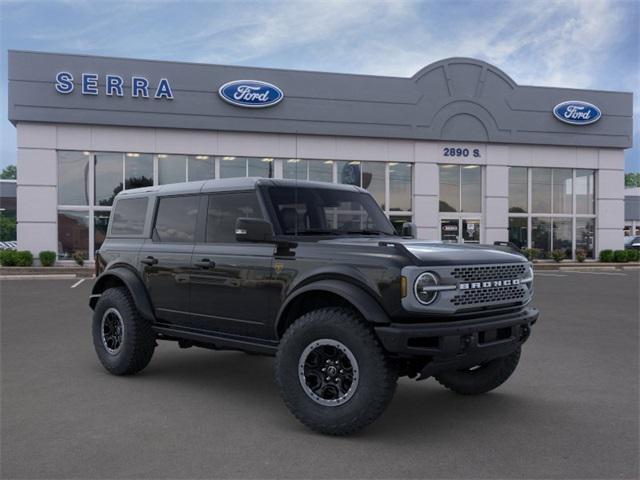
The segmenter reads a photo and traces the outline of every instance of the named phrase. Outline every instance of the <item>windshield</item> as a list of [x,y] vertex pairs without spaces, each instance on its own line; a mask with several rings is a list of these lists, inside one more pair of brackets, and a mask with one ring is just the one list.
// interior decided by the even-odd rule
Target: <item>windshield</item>
[[394,235],[395,231],[392,225],[374,199],[369,195],[361,192],[335,189],[283,187],[272,187],[267,190],[277,217],[277,221],[283,234],[300,236],[307,235]]

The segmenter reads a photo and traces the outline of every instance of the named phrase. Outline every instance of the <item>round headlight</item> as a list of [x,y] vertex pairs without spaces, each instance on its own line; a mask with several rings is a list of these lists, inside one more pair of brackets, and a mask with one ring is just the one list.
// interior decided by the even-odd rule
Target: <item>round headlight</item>
[[414,285],[414,292],[417,300],[424,305],[428,305],[434,302],[438,294],[438,290],[435,288],[438,284],[438,280],[436,276],[428,271],[418,276]]

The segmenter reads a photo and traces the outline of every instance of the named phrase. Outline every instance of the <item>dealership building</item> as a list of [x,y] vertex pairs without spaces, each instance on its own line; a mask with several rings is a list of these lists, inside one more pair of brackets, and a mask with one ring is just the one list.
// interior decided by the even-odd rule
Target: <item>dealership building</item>
[[414,222],[420,239],[467,243],[506,241],[547,252],[562,248],[570,258],[581,247],[593,258],[599,250],[622,248],[624,224],[624,152],[632,143],[632,93],[522,86],[497,67],[473,58],[449,58],[426,66],[409,78],[359,75],[17,51],[9,51],[9,119],[17,128],[17,247],[35,252],[54,249],[63,260],[80,251],[90,259],[104,238],[114,196],[122,189],[205,179],[250,176],[312,180],[360,185],[369,190],[398,229],[405,222]]

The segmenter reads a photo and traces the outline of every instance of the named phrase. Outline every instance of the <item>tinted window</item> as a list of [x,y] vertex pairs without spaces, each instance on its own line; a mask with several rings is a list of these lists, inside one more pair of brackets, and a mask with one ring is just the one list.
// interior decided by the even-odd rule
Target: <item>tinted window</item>
[[195,195],[188,196],[166,197],[159,200],[158,208],[153,236],[155,241],[163,242],[184,243],[194,242],[199,200],[199,196]]
[[148,200],[147,198],[133,198],[129,199],[122,199],[118,200],[113,213],[113,220],[111,228],[111,234],[120,235],[138,235],[143,233]]
[[355,234],[374,234],[378,233],[393,234],[394,230],[391,224],[373,198],[367,194],[348,190],[281,187],[274,187],[269,189],[270,198],[276,213],[278,222],[283,233],[289,235],[322,235]]
[[235,226],[237,218],[243,217],[254,218],[263,218],[255,192],[248,192],[244,193],[217,194],[209,196],[206,239],[210,243],[230,243],[236,241],[235,234]]

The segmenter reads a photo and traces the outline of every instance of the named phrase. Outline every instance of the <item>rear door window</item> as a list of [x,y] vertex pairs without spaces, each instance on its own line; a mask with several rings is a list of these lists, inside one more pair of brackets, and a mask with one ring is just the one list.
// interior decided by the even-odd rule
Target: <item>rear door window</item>
[[140,235],[143,233],[147,209],[148,198],[142,197],[140,198],[128,198],[118,200],[113,213],[113,218],[110,233],[114,235]]
[[196,223],[200,196],[196,195],[185,195],[187,196],[161,197],[159,200],[153,234],[153,240],[157,242],[180,243],[193,243],[195,239]]

